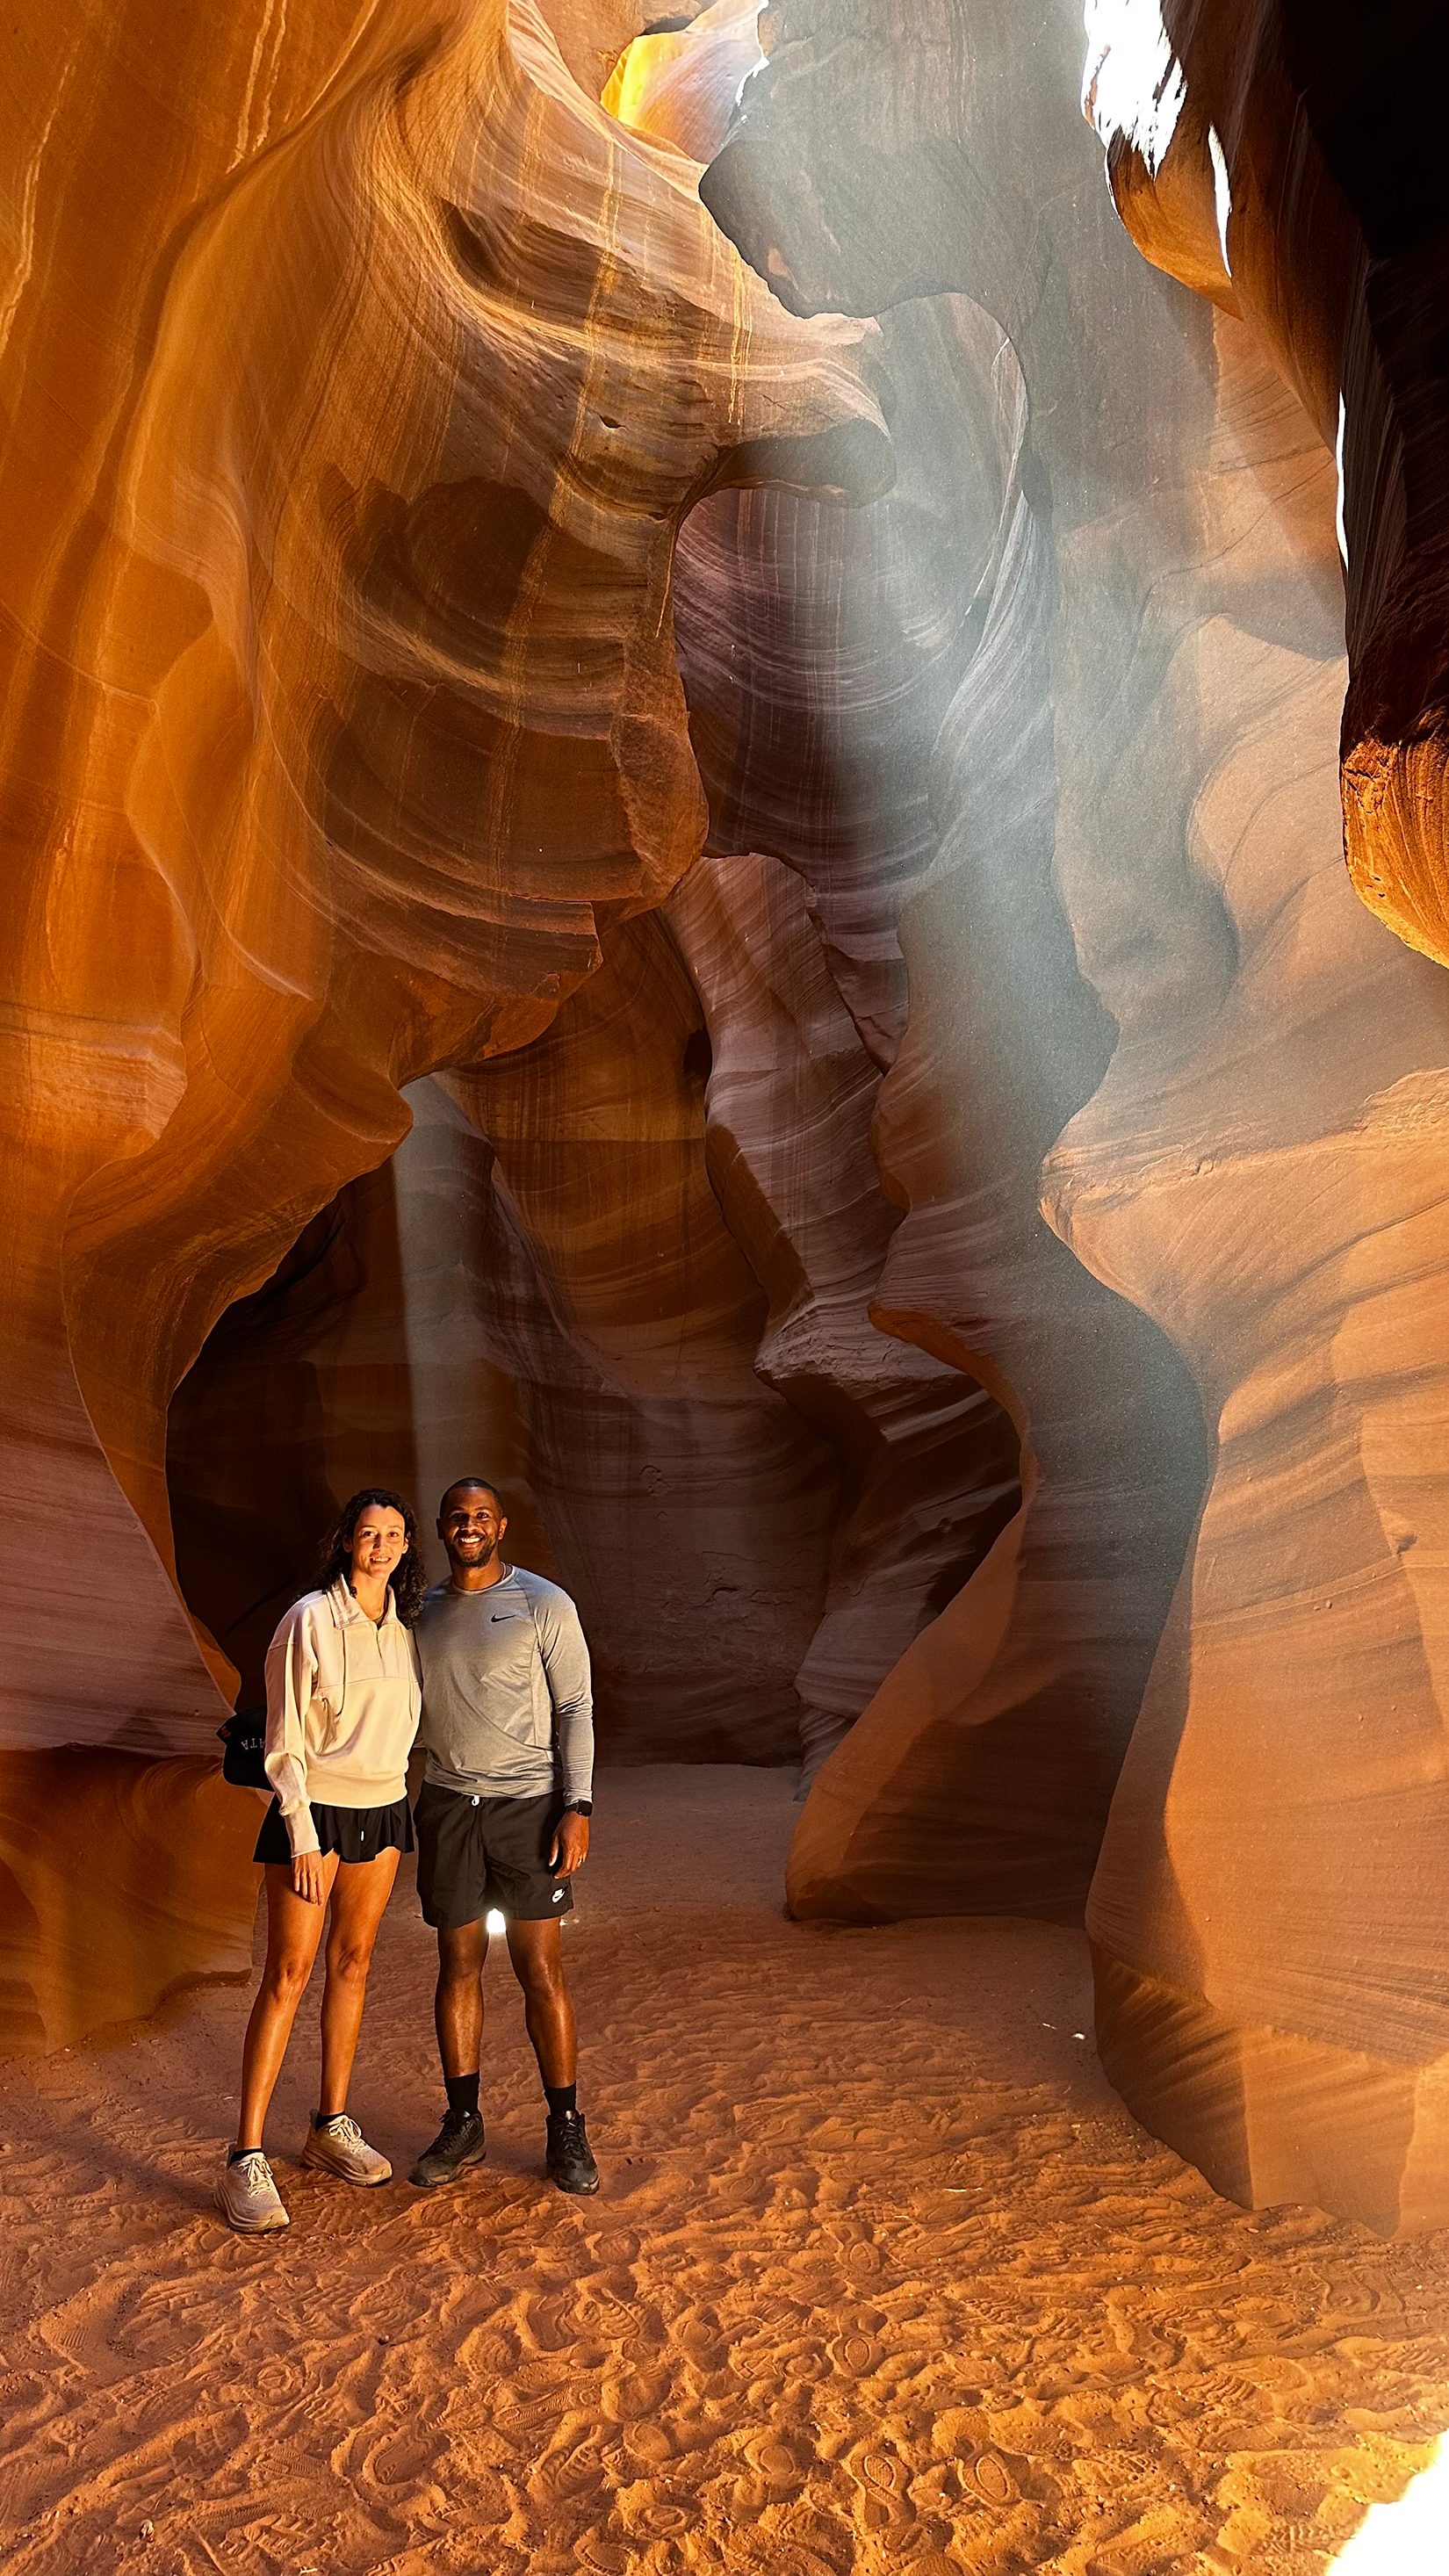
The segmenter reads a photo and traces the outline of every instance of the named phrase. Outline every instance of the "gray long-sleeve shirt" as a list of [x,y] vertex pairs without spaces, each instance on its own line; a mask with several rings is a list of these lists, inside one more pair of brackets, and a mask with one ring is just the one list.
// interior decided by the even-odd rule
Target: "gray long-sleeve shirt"
[[414,1629],[422,1677],[422,1715],[417,1741],[426,1753],[426,1779],[435,1785],[468,1795],[529,1797],[544,1794],[560,1781],[565,1799],[589,1799],[592,1793],[593,1733],[590,1662],[575,1603],[561,1588],[526,1570],[512,1567],[497,1585],[468,1593],[443,1582],[426,1595]]

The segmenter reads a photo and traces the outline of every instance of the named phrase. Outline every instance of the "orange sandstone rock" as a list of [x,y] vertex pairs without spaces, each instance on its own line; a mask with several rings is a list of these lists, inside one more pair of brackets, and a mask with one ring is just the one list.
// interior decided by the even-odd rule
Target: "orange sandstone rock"
[[215,1764],[199,1759],[144,1760],[113,1748],[69,1748],[0,1754],[0,2049],[69,2047],[101,2024],[137,2018],[177,1985],[198,1977],[251,1975],[252,1920],[261,1874],[250,1861],[263,1806],[259,1796],[225,1785]]

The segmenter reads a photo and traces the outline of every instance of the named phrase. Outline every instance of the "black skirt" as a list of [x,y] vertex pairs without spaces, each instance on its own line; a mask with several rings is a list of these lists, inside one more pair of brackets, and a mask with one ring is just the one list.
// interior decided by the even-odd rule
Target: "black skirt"
[[[310,1810],[322,1855],[336,1852],[342,1864],[368,1863],[390,1848],[406,1854],[415,1848],[411,1810],[405,1797],[389,1805],[361,1810],[311,1802]],[[256,1863],[290,1864],[292,1854],[286,1827],[275,1796],[262,1823],[253,1858]]]

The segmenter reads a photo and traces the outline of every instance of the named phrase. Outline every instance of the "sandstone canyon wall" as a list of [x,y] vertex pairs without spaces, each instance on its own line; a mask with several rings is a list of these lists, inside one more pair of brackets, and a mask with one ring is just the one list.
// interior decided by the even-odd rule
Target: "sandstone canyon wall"
[[[1373,946],[1345,911],[1325,769],[1296,774],[1287,736],[1267,771],[1261,707],[1245,750],[1216,764],[1198,811],[1199,863],[1219,875],[1241,948],[1238,987],[1271,1034],[1264,1080],[1299,1103],[1291,1119],[1230,1107],[1223,1018],[1201,1050],[1215,1148],[1207,1166],[1164,1163],[1130,1215],[1115,1205],[1112,1080],[1059,1150],[1047,1186],[1072,1245],[1152,1307],[1187,1351],[1218,1415],[1216,1473],[1197,1546],[1120,1787],[1091,1905],[1104,2057],[1140,2114],[1240,2198],[1316,2198],[1382,2225],[1443,2223],[1448,2185],[1449,1908],[1445,1896],[1445,1281],[1449,1048],[1444,991]],[[1445,391],[1430,312],[1445,283],[1445,227],[1424,103],[1442,87],[1444,32],[1427,13],[1394,11],[1351,48],[1345,12],[1166,9],[1162,13],[1152,117],[1111,11],[1089,11],[1088,93],[1122,217],[1148,255],[1238,317],[1322,433],[1319,521],[1334,498],[1346,581],[1349,678],[1340,743],[1344,846],[1356,890],[1412,946],[1444,958]],[[1315,951],[1332,1018],[1306,1015],[1283,970],[1285,919]],[[1322,742],[1339,705],[1336,686],[1313,728]]]
[[[109,18],[63,4],[16,32],[3,138],[6,692],[0,759],[11,896],[6,911],[5,1491],[26,1618],[6,1666],[6,1870],[20,1916],[48,1905],[22,1820],[47,1793],[35,1759],[58,1742],[141,1758],[207,1749],[230,1668],[179,1601],[164,1472],[167,1401],[225,1307],[264,1283],[313,1216],[407,1132],[399,1087],[436,1065],[526,1041],[598,961],[598,916],[659,902],[699,848],[705,821],[669,628],[668,575],[678,522],[703,490],[759,475],[866,493],[889,478],[888,440],[859,366],[861,331],[786,318],[703,213],[689,164],[620,128],[596,93],[639,18],[616,6],[541,12],[522,0],[195,14],[140,0]],[[241,1917],[228,1944],[206,1926],[178,1966],[243,1958]]]
[[[1376,930],[1343,874],[1337,733],[1343,695],[1332,457],[1242,321],[1130,277],[1086,191],[1095,173],[1047,99],[1071,75],[1072,11],[1036,11],[1028,47],[1013,12],[801,9],[784,2],[704,193],[796,309],[888,310],[957,288],[995,315],[1023,376],[1034,470],[1022,473],[1023,517],[1038,512],[1037,616],[1049,631],[1051,869],[1083,975],[1117,1029],[1038,1173],[1062,1243],[1164,1328],[1193,1370],[1208,1432],[1212,1479],[1114,1805],[1091,1901],[1105,2061],[1141,2115],[1243,2199],[1315,2198],[1386,2227],[1442,2222],[1449,2204],[1444,2078],[1449,2022],[1449,1792],[1443,1751],[1444,1129],[1449,1031],[1442,978]],[[960,952],[980,953],[983,861],[1016,823],[1032,700],[1005,634],[1032,594],[1025,526],[938,745],[933,810],[943,828],[933,884],[902,915],[911,1019],[876,1122],[883,1167],[906,1175],[910,1200],[877,1301],[881,1315],[917,1332],[927,1299],[892,1293],[967,1157],[946,1103],[980,1100],[963,1073]],[[974,1780],[960,1750],[932,1773],[931,1729],[968,1718],[989,1601],[1004,1643],[1021,1597],[998,1548],[951,1613],[918,1641],[817,1782],[796,1840],[791,1891],[810,1908],[871,1911],[887,1837],[920,1851],[975,1829]],[[871,68],[893,44],[898,118],[881,123]],[[1079,1522],[1089,1599],[1120,1571]],[[1064,1632],[1057,1604],[1023,1624],[1042,1658]],[[1027,1477],[1024,1532],[1053,1486]],[[934,1661],[955,1616],[963,1622],[955,1665]],[[917,1154],[892,1152],[894,1117]]]

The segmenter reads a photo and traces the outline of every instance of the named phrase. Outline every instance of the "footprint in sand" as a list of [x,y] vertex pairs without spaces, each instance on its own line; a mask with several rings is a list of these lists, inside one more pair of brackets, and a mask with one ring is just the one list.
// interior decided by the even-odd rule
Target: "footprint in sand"
[[838,2371],[849,2378],[860,2378],[875,2369],[881,2358],[882,2349],[877,2337],[861,2331],[854,2331],[836,2338],[828,2347],[830,2357]]
[[251,2377],[255,2390],[272,2404],[282,2403],[294,2397],[302,2388],[303,2376],[297,2366],[282,2357],[275,2356],[259,2365]]
[[746,2441],[743,2455],[771,2496],[794,2492],[805,2482],[810,2464],[802,2461],[794,2446],[778,2432],[767,2431]]
[[571,2322],[576,2334],[588,2341],[622,2341],[638,2330],[642,2312],[636,2303],[627,2303],[606,2292],[582,2291],[561,2314],[561,2328]]
[[877,2533],[887,2528],[901,2529],[914,2521],[916,2512],[907,2494],[911,2473],[897,2455],[876,2447],[856,2454],[848,2463],[859,2490],[857,2513],[866,2530]]
[[977,2454],[964,2468],[972,2486],[988,2503],[1001,2507],[1019,2500],[1019,2489],[1004,2461],[994,2452],[986,2451]]
[[576,2545],[576,2556],[582,2566],[592,2571],[594,2576],[631,2576],[638,2564],[629,2545],[591,2536],[587,2536]]
[[545,2506],[591,2502],[601,2494],[606,2485],[605,2473],[595,2450],[588,2444],[558,2453],[543,2461],[528,2482],[529,2493],[535,2502]]
[[658,2467],[673,2456],[674,2445],[670,2435],[662,2425],[647,2419],[631,2424],[627,2437],[627,2446],[631,2454],[649,2467]]
[[668,2399],[672,2389],[671,2375],[666,2369],[636,2371],[605,2382],[600,2395],[601,2412],[607,2420],[625,2424],[655,2415]]

